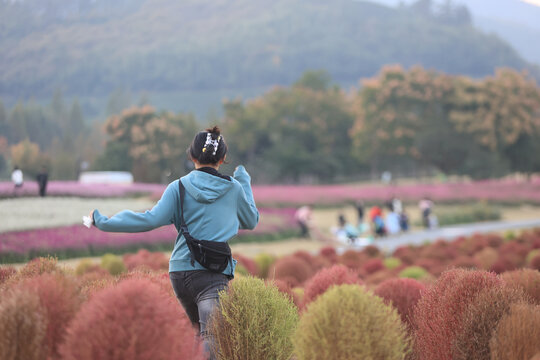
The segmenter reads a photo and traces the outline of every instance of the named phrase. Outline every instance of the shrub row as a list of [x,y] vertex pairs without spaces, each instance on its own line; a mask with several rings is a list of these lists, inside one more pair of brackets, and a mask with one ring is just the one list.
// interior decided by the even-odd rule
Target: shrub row
[[[317,255],[301,251],[281,259],[262,254],[253,259],[236,255],[239,271],[228,292],[222,294],[222,301],[212,320],[219,359],[272,358],[280,359],[359,358],[477,359],[532,358],[540,349],[537,341],[540,306],[540,272],[531,266],[539,248],[539,231],[529,231],[517,236],[484,235],[416,247],[404,247],[387,258],[375,247],[339,254],[332,248],[324,248]],[[197,358],[203,355],[187,319],[174,297],[166,272],[167,260],[164,254],[141,251],[121,258],[114,255],[104,256],[99,264],[81,262],[75,271],[62,270],[52,258],[34,260],[18,271],[8,267],[0,267],[0,358],[57,358],[61,359],[116,358],[146,359],[151,358]],[[503,271],[490,271],[501,257],[515,265]],[[485,265],[470,266],[469,259],[483,258]],[[160,333],[159,340],[155,337],[146,331]],[[463,264],[465,268],[452,268],[457,263]],[[169,335],[163,328],[173,329]]]

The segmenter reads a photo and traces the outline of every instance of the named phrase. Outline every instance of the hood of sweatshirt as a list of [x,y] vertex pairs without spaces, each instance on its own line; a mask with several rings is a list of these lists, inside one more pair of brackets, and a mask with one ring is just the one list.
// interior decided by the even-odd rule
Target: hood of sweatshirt
[[233,188],[234,184],[231,178],[230,181],[214,175],[201,171],[196,170],[189,173],[189,174],[182,178],[182,182],[186,190],[191,196],[195,198],[197,202],[204,203],[210,203],[214,202]]

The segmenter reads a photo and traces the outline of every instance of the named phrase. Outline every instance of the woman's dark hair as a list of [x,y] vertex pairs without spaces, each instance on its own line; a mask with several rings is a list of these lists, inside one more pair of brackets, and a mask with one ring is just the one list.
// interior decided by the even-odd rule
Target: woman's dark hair
[[214,126],[211,128],[206,129],[206,131],[200,132],[195,136],[188,150],[189,155],[200,163],[203,164],[216,164],[226,156],[228,148],[218,126]]

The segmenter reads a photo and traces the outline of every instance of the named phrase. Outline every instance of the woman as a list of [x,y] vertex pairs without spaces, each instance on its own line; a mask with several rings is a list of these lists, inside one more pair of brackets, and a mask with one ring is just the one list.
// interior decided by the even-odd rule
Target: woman
[[[95,226],[104,231],[119,232],[142,232],[173,223],[179,232],[169,263],[169,274],[174,291],[193,325],[200,332],[210,359],[214,358],[212,351],[212,338],[207,331],[207,323],[209,316],[217,304],[219,292],[227,288],[228,281],[234,277],[235,260],[229,262],[226,268],[221,273],[212,272],[193,259],[185,237],[180,229],[183,216],[190,235],[197,239],[224,243],[236,235],[239,229],[253,229],[258,222],[259,216],[252,193],[249,175],[242,165],[237,167],[232,178],[218,172],[220,166],[225,161],[228,148],[217,126],[195,135],[188,152],[195,167],[189,174],[169,184],[159,201],[151,210],[141,213],[125,210],[109,218],[94,210],[92,215]],[[185,189],[182,199],[183,215],[181,212],[179,180]]]

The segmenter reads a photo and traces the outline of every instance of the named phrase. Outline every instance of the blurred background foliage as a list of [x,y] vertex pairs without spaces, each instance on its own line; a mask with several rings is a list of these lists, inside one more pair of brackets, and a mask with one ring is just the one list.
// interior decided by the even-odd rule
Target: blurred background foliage
[[535,83],[540,77],[539,66],[524,60],[508,42],[479,30],[468,7],[449,1],[416,0],[393,8],[373,2],[340,0],[334,2],[299,0],[265,2],[261,0],[219,1],[125,0],[112,2],[101,0],[0,0],[0,177],[7,178],[12,166],[19,165],[28,176],[34,176],[42,164],[49,167],[52,179],[75,179],[83,169],[132,171],[137,181],[167,182],[191,170],[185,152],[194,134],[212,122],[221,125],[231,150],[225,172],[243,162],[259,183],[296,183],[339,182],[378,177],[383,170],[404,176],[437,173],[485,178],[516,172],[530,174],[539,170],[540,90]]

